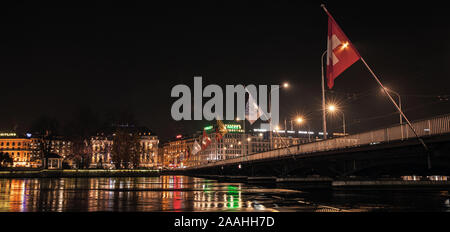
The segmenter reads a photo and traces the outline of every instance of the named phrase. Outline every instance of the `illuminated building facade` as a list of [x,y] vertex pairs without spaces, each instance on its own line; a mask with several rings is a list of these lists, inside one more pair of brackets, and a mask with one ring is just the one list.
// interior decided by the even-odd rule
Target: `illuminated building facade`
[[[44,145],[44,147],[48,148],[48,152],[56,154],[64,158],[68,157],[72,152],[72,142],[59,136],[46,137],[45,139],[40,138],[37,136],[35,137],[31,137],[31,150],[33,151],[33,155],[40,157],[40,154],[39,154],[42,150],[42,146]],[[41,144],[43,141],[45,144]]]
[[[191,151],[195,141],[201,144],[203,134],[198,132],[193,137],[185,139],[181,138],[167,143],[163,145],[164,157],[163,166],[177,168],[213,162],[221,160],[229,159],[266,151],[270,150],[270,143],[267,134],[251,132],[252,133],[245,133],[240,124],[232,123],[224,124],[228,132],[221,137],[217,134],[216,129],[217,125],[210,125],[202,128],[207,134],[211,141],[208,147],[194,155]],[[284,134],[278,133],[272,137],[274,149],[300,144],[308,141],[307,139],[290,136],[283,136]]]
[[24,137],[20,137],[15,134],[17,133],[3,133],[3,131],[0,135],[0,152],[8,154],[13,160],[13,167],[31,167],[31,158],[32,154],[31,145],[31,139]]
[[182,138],[181,136],[177,136],[175,140],[168,142],[163,145],[163,167],[182,167],[188,165],[189,156],[191,155],[191,150],[195,140],[199,138],[195,137],[187,138]]
[[[91,159],[90,166],[92,168],[113,168],[114,166],[112,159],[112,148],[114,143],[113,141],[114,133],[110,135],[106,136],[102,133],[95,136],[91,138],[90,142],[92,149]],[[153,135],[149,132],[134,132],[139,134],[139,143],[141,148],[139,164],[140,167],[150,168],[157,167],[158,163],[158,149],[159,141],[157,136]]]

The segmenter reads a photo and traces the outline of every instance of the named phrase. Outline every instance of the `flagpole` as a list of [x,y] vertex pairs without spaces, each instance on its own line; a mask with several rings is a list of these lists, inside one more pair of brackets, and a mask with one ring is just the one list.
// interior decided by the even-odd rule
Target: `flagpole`
[[[423,140],[417,133],[414,127],[413,127],[411,123],[402,110],[395,101],[386,89],[379,79],[366,62],[362,56],[360,56],[361,61],[362,61],[371,74],[377,82],[382,88],[383,90],[389,98],[392,103],[396,108],[401,115],[405,120],[410,128],[413,132],[415,136],[419,141],[425,149],[427,153],[427,161],[428,169],[431,169],[431,165],[429,148],[428,147]],[[329,17],[333,18],[331,14],[329,13],[324,4],[321,4],[321,6],[325,12],[326,12]]]
[[322,80],[322,87],[322,110],[323,128],[323,139],[325,140],[327,139],[327,135],[326,118],[326,108],[325,89],[325,85],[324,70],[324,66],[323,61],[324,57],[327,53],[327,50],[325,50],[321,57],[321,62]]

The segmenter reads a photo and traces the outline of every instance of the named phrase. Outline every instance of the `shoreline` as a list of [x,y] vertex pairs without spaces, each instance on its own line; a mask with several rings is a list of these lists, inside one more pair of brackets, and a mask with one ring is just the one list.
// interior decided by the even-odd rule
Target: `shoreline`
[[77,169],[55,170],[49,170],[46,169],[42,170],[22,170],[24,171],[16,170],[0,170],[0,178],[65,178],[94,177],[156,177],[161,175],[160,170],[134,170],[130,169],[118,170],[89,169]]

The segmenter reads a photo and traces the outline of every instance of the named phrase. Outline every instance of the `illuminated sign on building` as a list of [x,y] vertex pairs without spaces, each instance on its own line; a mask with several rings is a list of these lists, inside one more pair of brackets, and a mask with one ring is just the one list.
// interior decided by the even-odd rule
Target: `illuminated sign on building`
[[0,137],[15,137],[16,135],[16,133],[0,133]]
[[180,134],[175,137],[178,139],[182,138],[182,135]]
[[212,124],[211,126],[204,127],[204,130],[212,130],[213,128]]
[[241,129],[241,125],[237,124],[225,124],[225,127],[228,129],[236,130],[240,130]]
[[[232,133],[240,132],[242,133],[243,131],[240,124],[224,124],[227,130],[227,132]],[[213,130],[214,126],[212,125],[204,127],[205,132],[206,131]]]

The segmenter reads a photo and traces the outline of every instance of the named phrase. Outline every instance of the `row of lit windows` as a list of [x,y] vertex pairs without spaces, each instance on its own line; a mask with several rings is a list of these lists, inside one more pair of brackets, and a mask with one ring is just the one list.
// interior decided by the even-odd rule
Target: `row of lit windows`
[[[4,152],[8,155],[10,155],[14,157],[16,154],[16,156],[20,156],[21,155],[20,152]],[[29,153],[22,153],[22,157],[23,155],[28,156],[31,154]]]
[[[14,142],[9,143],[11,142],[0,142],[0,146],[6,146],[4,145],[8,146],[12,145],[10,146],[16,146],[16,143]],[[22,144],[21,142],[17,142],[17,146],[21,146]],[[29,144],[30,143],[25,143],[22,145],[28,146]]]

